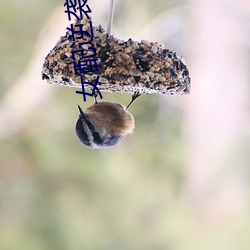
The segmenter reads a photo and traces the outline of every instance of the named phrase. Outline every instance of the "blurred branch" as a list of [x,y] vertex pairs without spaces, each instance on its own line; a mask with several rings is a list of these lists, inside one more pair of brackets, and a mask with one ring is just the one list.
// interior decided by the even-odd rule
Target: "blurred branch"
[[62,8],[57,8],[52,17],[44,27],[39,37],[32,56],[28,65],[24,73],[10,89],[0,104],[0,137],[3,138],[11,136],[19,131],[26,124],[33,113],[37,111],[38,106],[43,104],[52,92],[52,89],[47,87],[41,79],[41,70],[44,59],[48,52],[55,44],[63,32],[64,34],[67,20],[65,17],[64,12]]
[[[246,118],[245,107],[248,102],[248,93],[249,70],[247,53],[242,45],[246,42],[245,37],[245,14],[243,1],[233,1],[213,0],[209,1],[203,0],[193,0],[193,21],[196,25],[197,33],[193,43],[195,55],[192,67],[193,73],[193,83],[192,96],[189,100],[187,122],[187,131],[188,135],[187,150],[188,163],[187,168],[187,180],[185,192],[192,205],[196,210],[203,211],[202,218],[209,222],[219,223],[224,221],[231,220],[233,215],[237,215],[245,201],[245,196],[242,178],[239,167],[239,155],[235,154],[237,147],[243,139],[247,128],[242,124],[246,124]],[[225,167],[227,168],[226,176],[224,172]]]

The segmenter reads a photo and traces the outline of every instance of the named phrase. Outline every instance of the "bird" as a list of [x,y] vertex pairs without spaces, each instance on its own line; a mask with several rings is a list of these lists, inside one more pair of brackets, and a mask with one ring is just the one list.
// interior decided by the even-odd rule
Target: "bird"
[[128,106],[126,107],[121,104],[108,101],[103,101],[97,102],[95,97],[95,103],[86,109],[85,113],[78,104],[79,116],[75,126],[76,134],[82,144],[87,147],[93,149],[107,148],[111,148],[117,146],[121,141],[127,135],[132,133],[134,129],[135,123],[133,115],[127,110],[133,102],[141,95],[137,91],[132,97],[132,99]]

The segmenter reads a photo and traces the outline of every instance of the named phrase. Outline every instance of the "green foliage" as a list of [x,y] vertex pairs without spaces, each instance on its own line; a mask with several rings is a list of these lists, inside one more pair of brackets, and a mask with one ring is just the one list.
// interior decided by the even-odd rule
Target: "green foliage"
[[[7,250],[131,250],[198,250],[223,249],[232,250],[236,249],[249,250],[250,217],[248,211],[242,211],[242,220],[232,220],[230,225],[202,229],[198,211],[192,211],[185,201],[184,188],[185,163],[184,159],[183,112],[169,102],[177,97],[142,96],[131,109],[136,121],[135,133],[126,138],[117,148],[102,150],[91,150],[82,146],[75,135],[74,126],[78,115],[77,104],[82,102],[81,96],[66,88],[47,86],[55,89],[53,97],[38,110],[19,133],[0,142],[0,250]],[[32,52],[38,35],[43,25],[58,4],[62,5],[64,1],[34,0],[11,1],[0,0],[0,52],[1,56],[0,69],[0,90],[2,98],[24,69]],[[140,13],[141,7],[145,8],[146,18],[151,18],[167,8],[180,3],[180,1],[131,1],[120,1],[117,11],[117,25],[123,26],[125,15],[129,10],[124,11],[125,6],[132,6]],[[115,94],[104,94],[104,98],[116,102],[127,104],[131,97],[127,95]],[[81,106],[85,109],[93,100],[89,100]],[[185,106],[180,100],[179,105]]]

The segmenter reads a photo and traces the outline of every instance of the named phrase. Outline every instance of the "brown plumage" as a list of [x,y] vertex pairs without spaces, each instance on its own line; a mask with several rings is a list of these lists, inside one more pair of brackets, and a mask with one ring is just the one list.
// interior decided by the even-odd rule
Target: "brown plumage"
[[107,102],[96,102],[91,106],[87,108],[85,113],[78,104],[79,113],[79,117],[76,124],[76,133],[79,139],[83,145],[92,149],[103,148],[110,148],[118,145],[122,139],[133,131],[134,127],[134,119],[132,115],[126,110],[131,104],[140,94],[135,94],[127,108],[122,105],[117,103]]
[[109,102],[103,101],[104,102],[99,102],[87,108],[85,112],[86,115],[89,119],[92,124],[93,124],[97,131],[102,132],[106,132],[111,135],[126,135],[132,133],[134,128],[134,120],[133,116],[129,113],[123,105],[116,103]]

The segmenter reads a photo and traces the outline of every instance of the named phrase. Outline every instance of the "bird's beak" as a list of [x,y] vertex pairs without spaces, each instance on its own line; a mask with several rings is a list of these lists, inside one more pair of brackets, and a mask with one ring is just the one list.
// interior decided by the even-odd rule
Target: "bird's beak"
[[81,118],[86,118],[85,114],[79,105],[78,104],[78,108],[80,115]]

